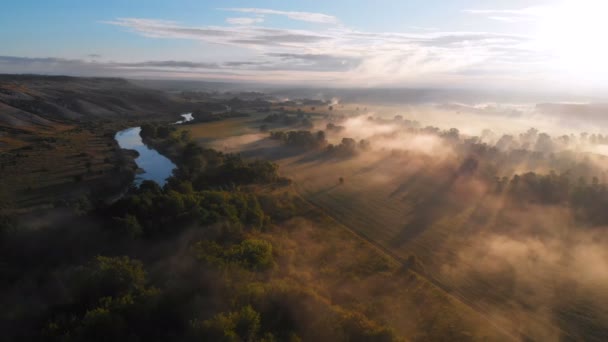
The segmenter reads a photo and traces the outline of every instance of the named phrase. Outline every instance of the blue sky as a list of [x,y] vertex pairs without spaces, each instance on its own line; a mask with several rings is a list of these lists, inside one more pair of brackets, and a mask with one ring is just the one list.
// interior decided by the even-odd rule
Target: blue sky
[[500,83],[515,86],[523,84],[553,84],[560,80],[571,80],[574,74],[578,83],[590,86],[602,85],[606,70],[603,61],[608,55],[595,41],[607,27],[596,14],[608,8],[602,1],[436,0],[417,1],[389,0],[364,1],[330,0],[320,1],[222,1],[176,0],[37,1],[21,0],[5,2],[0,13],[0,72],[125,76],[132,77],[244,80],[341,85],[479,85]]

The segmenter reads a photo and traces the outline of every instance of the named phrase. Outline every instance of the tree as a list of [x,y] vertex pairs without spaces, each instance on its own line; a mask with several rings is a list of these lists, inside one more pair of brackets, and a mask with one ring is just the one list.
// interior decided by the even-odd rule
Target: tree
[[119,297],[140,292],[145,290],[146,278],[146,274],[143,268],[143,264],[138,260],[132,259],[126,256],[118,257],[97,256],[90,264],[80,270],[75,279],[75,293],[80,294],[80,303],[87,305],[85,306],[97,305],[100,298],[107,297]]
[[247,239],[232,248],[229,253],[229,258],[247,268],[254,269],[265,269],[271,266],[273,261],[272,252],[272,245],[267,241],[259,239]]
[[161,126],[157,128],[157,130],[156,134],[158,138],[164,139],[168,137],[169,137],[170,131],[168,127],[166,126]]
[[321,130],[316,133],[316,138],[319,143],[324,144],[326,143],[326,136],[324,131]]
[[248,305],[237,311],[226,313],[221,313],[216,315],[210,319],[202,322],[193,322],[192,326],[195,339],[214,341],[245,341],[247,342],[257,340],[258,335],[261,323],[261,318],[259,313],[255,311],[252,307]]
[[362,150],[366,151],[370,149],[371,148],[371,144],[368,140],[364,139],[361,139],[359,142],[359,148]]
[[343,184],[344,182],[344,178],[343,177],[339,177],[339,184]]
[[128,236],[134,239],[139,237],[143,235],[144,230],[143,228],[137,219],[135,215],[126,214],[125,217],[120,217],[113,219],[116,221],[117,227],[120,231],[120,233]]
[[141,125],[141,129],[140,133],[141,137],[145,138],[147,137],[151,138],[155,138],[156,136],[156,127],[151,124],[147,123]]

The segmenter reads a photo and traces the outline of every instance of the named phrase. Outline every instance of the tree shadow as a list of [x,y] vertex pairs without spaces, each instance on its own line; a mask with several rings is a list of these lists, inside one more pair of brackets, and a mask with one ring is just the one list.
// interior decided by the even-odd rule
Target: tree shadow
[[413,185],[419,182],[424,171],[425,170],[418,170],[404,182],[403,182],[394,190],[387,197],[392,198],[404,192],[410,188]]
[[471,158],[468,158],[463,161],[458,170],[454,172],[442,183],[438,186],[424,199],[414,204],[414,208],[412,212],[415,216],[412,221],[407,223],[394,238],[391,242],[391,247],[399,247],[419,235],[442,218],[452,213],[453,210],[459,210],[460,204],[453,209],[448,200],[450,190],[459,179],[465,179],[471,176],[477,170],[477,161]]

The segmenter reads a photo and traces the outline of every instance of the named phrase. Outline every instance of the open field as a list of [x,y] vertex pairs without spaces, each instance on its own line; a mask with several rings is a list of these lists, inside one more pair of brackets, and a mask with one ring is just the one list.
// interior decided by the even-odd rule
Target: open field
[[[459,298],[449,294],[442,288],[408,265],[405,258],[401,258],[379,244],[374,243],[350,229],[323,208],[312,203],[302,203],[298,206],[300,211],[298,218],[285,224],[280,232],[274,232],[265,236],[282,249],[278,252],[295,260],[290,260],[298,265],[293,275],[297,278],[302,277],[302,283],[313,279],[331,292],[334,304],[369,312],[387,322],[403,336],[410,336],[414,339],[436,339],[449,334],[455,339],[505,341],[519,339],[516,335],[477,311]],[[415,336],[422,331],[432,332],[425,336]],[[457,330],[467,326],[471,330]],[[299,196],[298,192],[294,190],[295,196]]]
[[[604,307],[589,303],[599,295],[596,289],[577,289],[575,296],[562,296],[569,283],[562,275],[570,269],[559,263],[539,261],[515,269],[504,260],[505,255],[493,255],[493,250],[484,250],[487,244],[501,243],[510,230],[529,229],[551,229],[546,238],[552,238],[553,234],[565,234],[573,223],[560,208],[531,207],[523,211],[505,207],[504,199],[493,194],[476,180],[453,175],[458,166],[449,160],[412,153],[396,154],[387,150],[352,158],[330,159],[319,157],[318,152],[303,153],[281,145],[250,128],[238,128],[232,124],[224,126],[211,126],[199,125],[192,133],[193,137],[207,146],[220,147],[229,152],[239,152],[248,157],[270,159],[279,163],[281,173],[294,180],[294,189],[307,200],[323,209],[327,214],[363,238],[369,240],[401,261],[411,255],[416,255],[425,266],[425,277],[446,293],[461,301],[494,324],[513,334],[537,340],[550,340],[563,338],[601,341],[606,335],[608,312]],[[565,258],[569,252],[560,248],[555,253],[565,253],[560,257]],[[519,238],[528,239],[530,234],[523,230]],[[479,267],[487,264],[493,265],[491,271]],[[535,222],[530,217],[541,214]],[[599,296],[605,299],[605,292],[600,291]],[[231,132],[238,132],[237,137],[231,136]]]
[[117,190],[129,177],[124,168],[126,164],[112,134],[107,134],[103,130],[95,132],[80,128],[70,126],[48,133],[40,132],[36,135],[40,142],[31,144],[5,152],[0,155],[0,167],[3,179],[0,189],[1,193],[17,208],[31,207],[41,204],[56,203],[88,196],[93,192],[101,197],[111,195],[102,190]]

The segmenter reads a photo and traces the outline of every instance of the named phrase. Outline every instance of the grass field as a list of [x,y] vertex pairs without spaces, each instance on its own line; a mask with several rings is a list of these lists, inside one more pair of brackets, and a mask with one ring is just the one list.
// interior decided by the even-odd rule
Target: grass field
[[[540,265],[529,271],[530,280],[518,279],[518,271],[499,264],[499,271],[479,272],[478,265],[485,262],[484,255],[478,255],[479,259],[469,259],[462,257],[470,250],[479,250],[478,241],[471,238],[483,229],[490,232],[516,225],[531,213],[502,212],[500,199],[490,195],[474,181],[453,178],[446,170],[455,167],[435,160],[388,153],[375,153],[371,156],[339,160],[323,160],[312,154],[289,153],[272,141],[265,140],[256,142],[235,138],[234,131],[241,137],[255,134],[255,121],[247,121],[245,126],[239,127],[239,122],[232,121],[224,123],[200,124],[192,132],[193,137],[207,146],[222,147],[229,152],[241,152],[250,157],[270,158],[279,163],[281,173],[294,181],[294,188],[302,197],[321,208],[330,216],[345,227],[375,244],[399,260],[415,254],[425,265],[427,281],[490,322],[516,336],[538,340],[552,340],[564,338],[602,341],[605,336],[608,313],[602,306],[585,304],[585,295],[553,299],[561,290],[560,274],[568,271],[555,265]],[[555,226],[557,232],[568,224],[544,208],[542,224]],[[491,261],[501,264],[501,260],[486,256]],[[338,182],[340,177],[345,178],[343,183]]]
[[298,258],[287,263],[297,265],[292,276],[301,279],[302,283],[315,283],[328,290],[335,304],[350,309],[355,309],[370,313],[374,317],[380,317],[403,336],[409,336],[413,340],[433,340],[451,336],[451,340],[481,340],[504,341],[516,339],[510,332],[490,321],[461,300],[447,293],[423,275],[406,267],[403,259],[395,255],[378,244],[372,243],[329,215],[324,209],[309,202],[294,191],[294,195],[302,201],[298,206],[298,216],[282,225],[279,230],[264,236],[280,248],[277,254],[291,258]]
[[25,142],[14,145],[0,154],[0,169],[2,173],[2,182],[0,186],[0,193],[17,208],[30,208],[41,204],[56,203],[66,200],[71,200],[87,195],[91,192],[118,181],[122,177],[119,169],[121,154],[112,135],[104,135],[104,129],[91,130],[68,126],[62,126],[50,131],[38,131],[32,134],[36,139],[30,138]]
[[195,140],[203,143],[219,139],[230,138],[228,137],[238,136],[257,131],[255,125],[257,118],[243,117],[203,123],[198,123],[180,126],[180,129],[190,131]]

